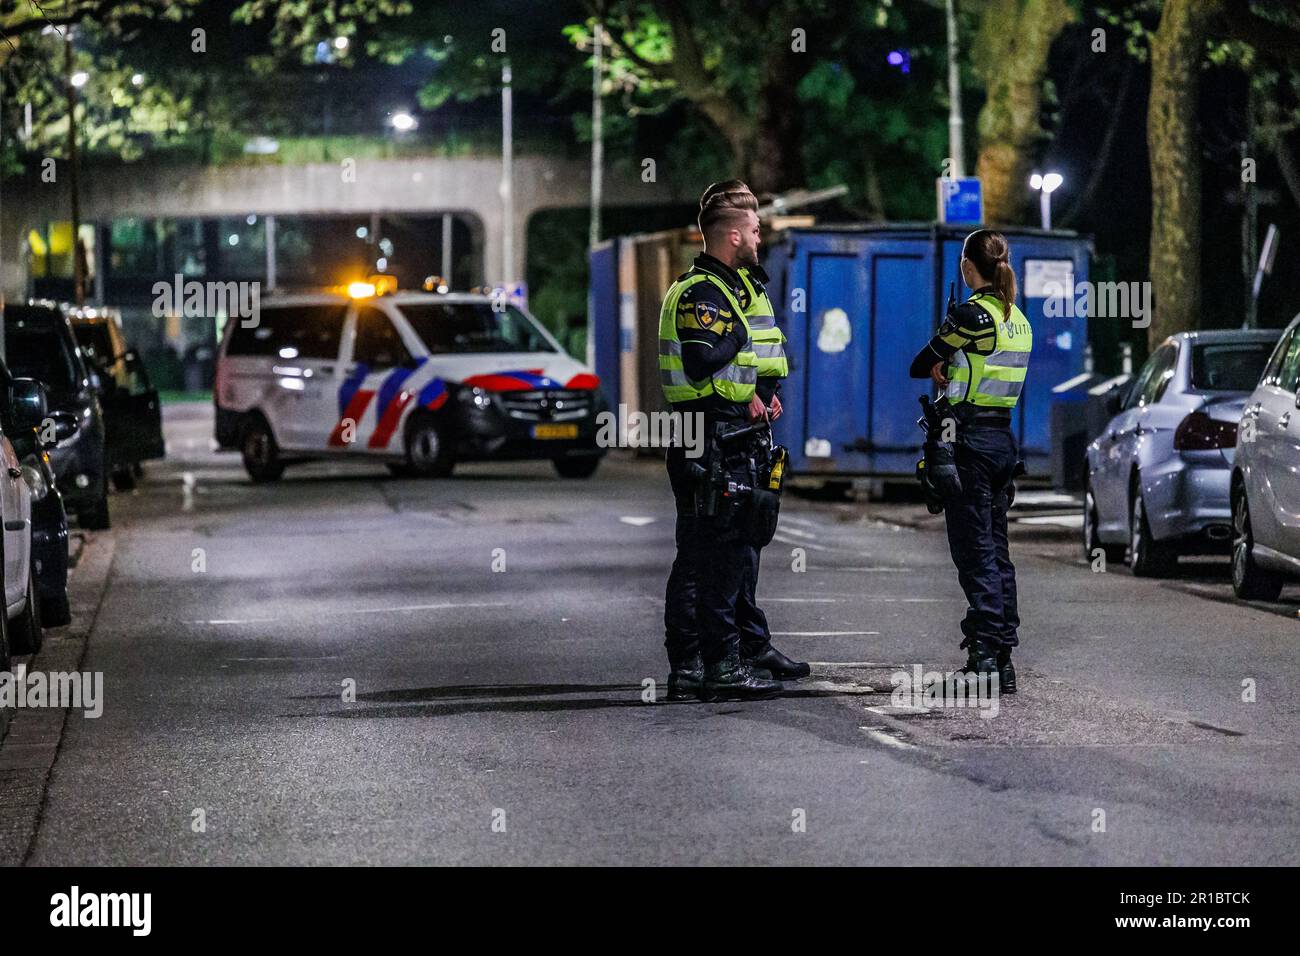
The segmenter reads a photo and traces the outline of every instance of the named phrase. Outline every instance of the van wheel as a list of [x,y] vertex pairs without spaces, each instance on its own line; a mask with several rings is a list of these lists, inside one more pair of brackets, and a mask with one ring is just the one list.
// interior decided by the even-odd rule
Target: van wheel
[[113,471],[111,476],[114,489],[120,492],[124,492],[134,490],[136,486],[136,478],[132,466],[124,466]]
[[1276,601],[1280,595],[1284,580],[1280,575],[1260,568],[1254,559],[1253,550],[1254,545],[1247,498],[1244,488],[1240,487],[1234,492],[1232,506],[1234,534],[1231,565],[1233,590],[1238,599],[1249,600]]
[[586,456],[564,457],[553,459],[553,465],[558,474],[563,478],[570,479],[583,479],[590,478],[596,471],[600,465],[601,457],[597,455]]
[[280,457],[278,446],[269,424],[260,415],[250,419],[244,427],[241,438],[241,449],[244,467],[254,483],[263,483],[276,481],[282,476],[285,466]]
[[1098,550],[1102,551],[1106,564],[1121,564],[1124,559],[1124,546],[1104,543],[1099,537],[1099,515],[1094,494],[1089,483],[1085,488],[1083,512],[1083,535],[1084,559],[1092,563]]
[[406,429],[405,444],[407,473],[418,477],[439,478],[450,476],[455,466],[454,454],[443,429],[433,416],[422,415],[411,420]]
[[36,591],[34,566],[29,566],[29,578],[27,590],[25,611],[15,620],[11,633],[11,652],[15,654],[34,654],[41,649],[43,638],[40,605]]
[[1133,492],[1130,519],[1129,563],[1133,574],[1140,577],[1167,577],[1175,571],[1177,562],[1176,553],[1168,544],[1156,541],[1151,531],[1140,487],[1135,487]]
[[63,594],[51,597],[47,597],[41,600],[40,609],[42,627],[46,629],[67,626],[72,620],[69,597],[65,589]]
[[[0,609],[0,673],[11,671],[11,660],[9,642],[9,623],[6,614]],[[0,593],[3,593],[3,571],[0,567]]]

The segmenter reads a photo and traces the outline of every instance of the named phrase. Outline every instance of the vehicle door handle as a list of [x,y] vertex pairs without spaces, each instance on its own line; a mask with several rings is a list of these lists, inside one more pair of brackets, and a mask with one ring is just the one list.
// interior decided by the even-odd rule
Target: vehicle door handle
[[9,478],[14,481],[19,480],[22,476],[22,472],[20,468],[8,467],[7,470]]
[[320,374],[325,375],[332,375],[335,369],[333,365],[324,365],[319,368]]

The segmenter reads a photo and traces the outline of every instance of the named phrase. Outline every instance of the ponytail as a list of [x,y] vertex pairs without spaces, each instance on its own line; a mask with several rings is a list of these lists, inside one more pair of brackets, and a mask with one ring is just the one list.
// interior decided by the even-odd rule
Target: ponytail
[[989,230],[979,230],[967,236],[963,248],[963,256],[973,264],[980,275],[990,280],[995,294],[1002,306],[1004,318],[1009,319],[1017,297],[1017,279],[1009,261],[1010,245],[1003,234]]
[[1002,259],[997,262],[993,279],[994,292],[1002,304],[1004,318],[1010,320],[1017,295],[1017,281],[1014,271],[1006,259]]

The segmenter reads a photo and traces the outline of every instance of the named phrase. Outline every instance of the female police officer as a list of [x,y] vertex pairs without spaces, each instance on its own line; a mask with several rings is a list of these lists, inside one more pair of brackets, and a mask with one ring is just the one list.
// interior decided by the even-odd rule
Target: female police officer
[[1014,567],[1008,553],[1007,520],[1019,452],[1011,424],[1013,411],[1019,399],[1027,372],[1032,342],[1031,324],[1015,304],[1017,290],[1006,237],[990,230],[979,230],[966,237],[960,267],[963,280],[975,293],[962,305],[951,310],[937,333],[912,362],[910,373],[914,378],[930,377],[944,391],[946,414],[955,419],[955,459],[962,489],[944,502],[950,551],[969,606],[961,626],[968,658],[965,670],[974,674],[998,672],[1001,693],[1014,693],[1017,687],[1010,654],[1018,644],[1018,613]]

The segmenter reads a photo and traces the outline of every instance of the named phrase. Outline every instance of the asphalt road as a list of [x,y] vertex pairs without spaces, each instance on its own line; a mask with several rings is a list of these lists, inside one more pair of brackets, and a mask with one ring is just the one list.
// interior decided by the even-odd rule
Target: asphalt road
[[[777,700],[751,704],[645,703],[646,679],[663,695],[662,590],[672,552],[672,503],[659,466],[611,459],[591,482],[563,482],[545,464],[466,466],[448,481],[392,479],[380,465],[307,465],[273,486],[251,486],[234,457],[209,452],[210,420],[203,405],[168,408],[170,460],[155,464],[137,492],[114,497],[116,530],[90,539],[87,553],[112,554],[82,666],[105,674],[105,712],[97,719],[69,715],[28,859],[35,864],[675,863],[922,864],[1293,864],[1300,862],[1300,710],[1295,603],[1247,608],[1233,602],[1221,561],[1204,563],[1173,582],[1138,581],[1122,570],[1094,573],[1076,557],[1073,535],[1044,525],[1018,524],[1013,535],[1022,599],[1021,691],[988,720],[971,710],[901,711],[890,705],[890,673],[916,665],[947,671],[962,661],[956,624],[964,608],[938,520],[916,520],[916,507],[831,504],[788,498],[779,539],[765,554],[760,594],[783,650],[814,663],[814,675]],[[1244,680],[1255,682],[1256,700],[1242,701]]]

